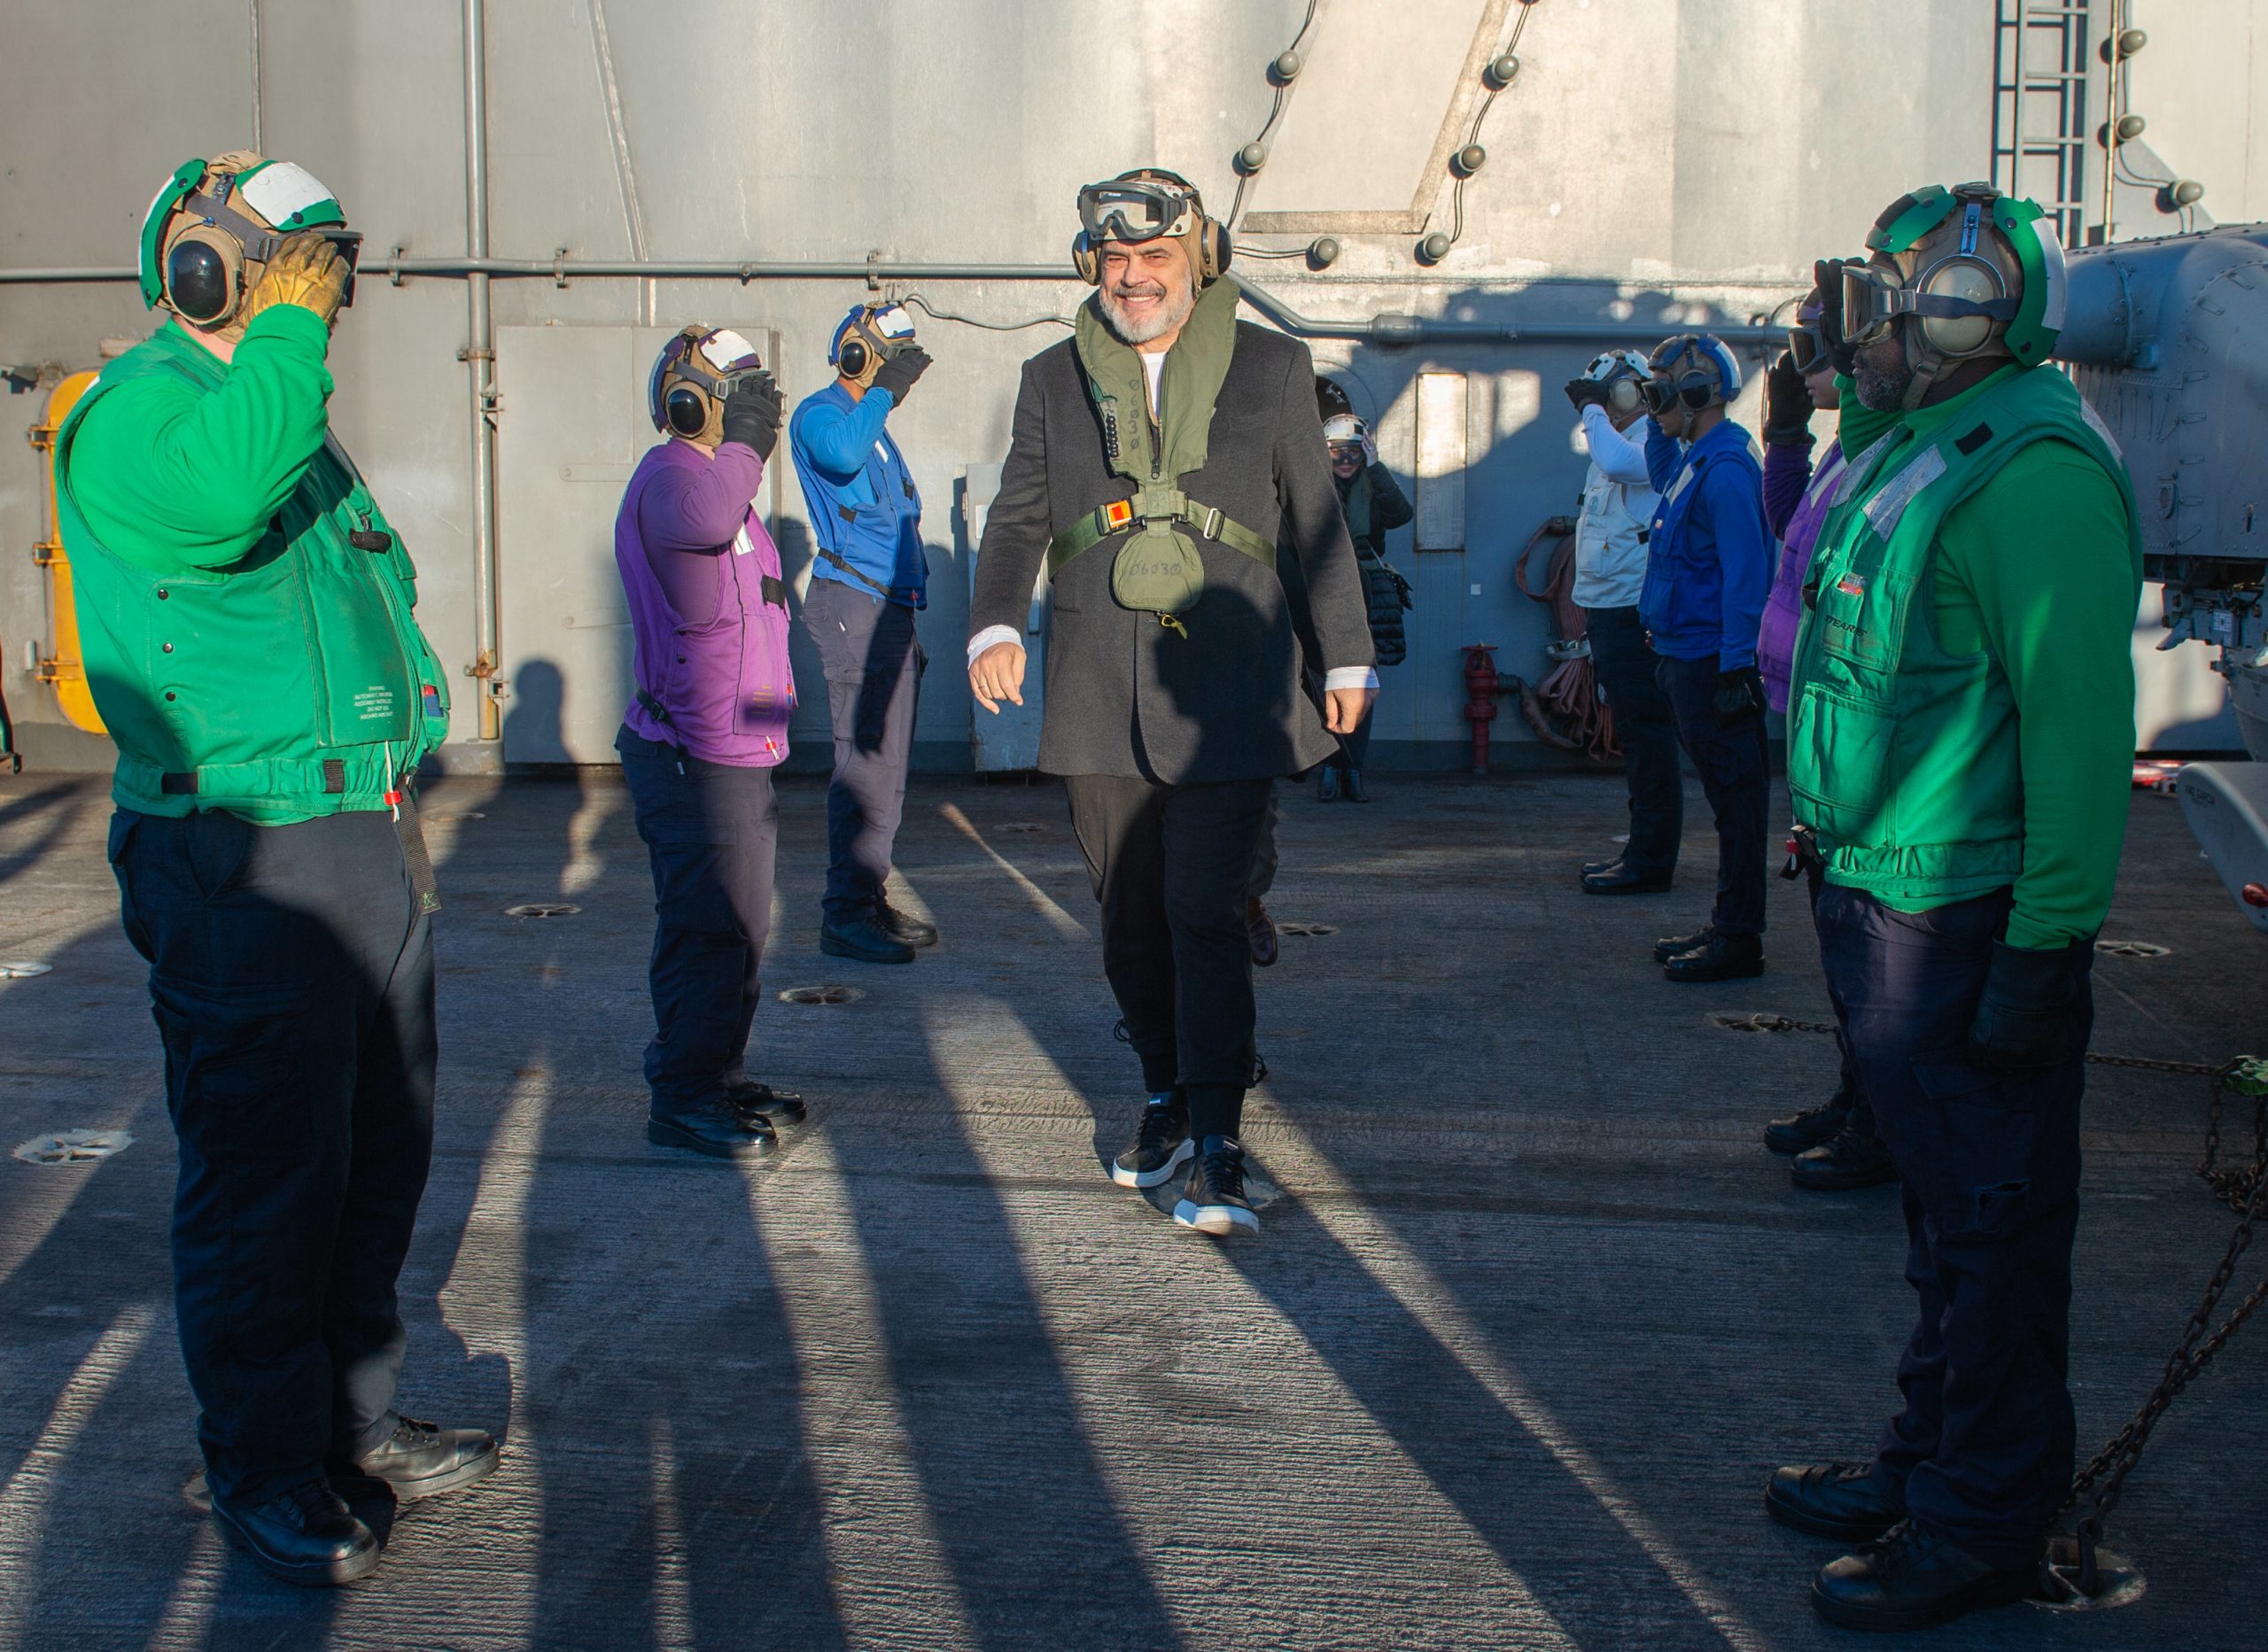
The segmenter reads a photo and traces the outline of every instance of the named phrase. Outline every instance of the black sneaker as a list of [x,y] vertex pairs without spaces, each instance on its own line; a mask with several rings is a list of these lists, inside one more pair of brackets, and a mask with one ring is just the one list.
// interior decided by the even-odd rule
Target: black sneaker
[[1666,965],[1671,958],[1705,946],[1718,936],[1713,923],[1703,925],[1701,929],[1689,935],[1661,938],[1653,947],[1653,960],[1659,965]]
[[1228,1237],[1238,1233],[1256,1234],[1260,1224],[1245,1195],[1243,1150],[1232,1138],[1208,1136],[1204,1142],[1174,1213],[1176,1222],[1215,1237]]
[[800,1093],[777,1091],[766,1084],[745,1080],[727,1091],[726,1102],[743,1120],[752,1114],[773,1126],[804,1122],[809,1112]]
[[1768,1122],[1763,1131],[1764,1143],[1771,1152],[1790,1158],[1831,1140],[1849,1121],[1852,1104],[1846,1094],[1839,1090],[1829,1102]]
[[1132,1142],[1113,1161],[1110,1171],[1112,1181],[1122,1186],[1146,1189],[1165,1183],[1195,1151],[1189,1136],[1185,1096],[1178,1090],[1153,1096],[1145,1105]]
[[905,947],[919,949],[936,944],[941,934],[934,924],[893,906],[884,898],[877,901],[874,917],[874,925]]

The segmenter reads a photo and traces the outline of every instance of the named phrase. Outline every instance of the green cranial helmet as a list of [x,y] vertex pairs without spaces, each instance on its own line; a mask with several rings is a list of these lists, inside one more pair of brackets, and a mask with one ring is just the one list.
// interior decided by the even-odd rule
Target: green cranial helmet
[[1866,239],[1872,256],[1867,263],[1842,265],[1844,337],[1860,348],[1878,342],[1909,317],[1901,332],[1915,378],[1906,405],[1915,407],[1931,383],[1952,365],[1973,360],[2007,358],[2031,368],[2049,360],[2063,322],[2066,285],[2062,251],[2052,221],[2032,201],[2003,194],[1990,183],[1974,182],[1948,189],[1934,185],[1902,197],[1882,213]]

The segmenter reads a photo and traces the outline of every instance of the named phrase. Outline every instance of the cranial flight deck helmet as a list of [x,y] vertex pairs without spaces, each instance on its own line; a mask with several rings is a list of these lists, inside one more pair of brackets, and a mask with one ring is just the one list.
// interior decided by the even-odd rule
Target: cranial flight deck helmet
[[1649,376],[1640,390],[1649,411],[1658,415],[1677,407],[1691,412],[1731,402],[1739,393],[1743,379],[1737,361],[1725,345],[1710,334],[1688,334],[1674,336],[1658,345],[1646,363]]
[[1077,274],[1091,284],[1099,283],[1103,245],[1107,240],[1135,245],[1167,237],[1182,239],[1199,287],[1218,279],[1232,260],[1227,227],[1205,215],[1199,190],[1184,178],[1159,167],[1132,169],[1111,180],[1084,186],[1077,198],[1083,227],[1072,243],[1072,260]]
[[715,442],[721,433],[723,402],[741,378],[763,369],[757,353],[744,337],[731,330],[705,328],[696,324],[685,328],[664,345],[649,376],[649,413],[656,430],[690,439]]
[[2008,358],[2031,368],[2048,360],[2062,325],[2067,294],[2063,255],[2051,221],[2033,201],[2002,194],[1992,184],[1974,182],[1949,190],[1935,185],[1899,198],[1879,216],[1866,239],[1872,256],[1867,263],[1843,265],[1843,337],[1858,348],[1878,342],[1899,326],[1913,375],[1902,406],[1918,407],[1933,382],[1952,366],[1974,360]]
[[883,361],[916,345],[916,328],[910,314],[895,302],[880,306],[864,305],[854,306],[839,323],[830,341],[828,361],[841,376],[864,386],[871,385]]
[[225,329],[241,309],[245,297],[286,237],[303,229],[322,229],[348,265],[349,277],[339,307],[351,306],[361,234],[346,229],[345,213],[329,189],[294,162],[276,161],[249,151],[229,151],[211,159],[191,159],[178,167],[154,196],[141,229],[139,283],[146,306],[166,308],[200,328]]
[[1634,350],[1625,349],[1604,352],[1591,360],[1580,377],[1603,385],[1606,392],[1606,407],[1614,414],[1627,414],[1635,410],[1643,399],[1643,385],[1651,371],[1646,358]]

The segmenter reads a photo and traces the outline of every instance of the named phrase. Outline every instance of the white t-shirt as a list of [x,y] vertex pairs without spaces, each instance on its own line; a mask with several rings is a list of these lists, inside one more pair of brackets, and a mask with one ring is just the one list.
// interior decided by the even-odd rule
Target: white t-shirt
[[1146,373],[1150,409],[1153,416],[1158,407],[1162,372],[1169,352],[1163,351],[1138,353]]

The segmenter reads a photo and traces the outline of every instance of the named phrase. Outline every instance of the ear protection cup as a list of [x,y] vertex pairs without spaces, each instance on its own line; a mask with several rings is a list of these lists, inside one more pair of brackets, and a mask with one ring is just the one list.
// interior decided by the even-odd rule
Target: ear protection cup
[[1607,388],[1609,407],[1616,413],[1626,413],[1635,410],[1639,405],[1642,398],[1638,381],[1627,378],[1613,381]]
[[[1926,276],[1920,290],[1924,293],[1982,303],[2005,297],[2005,287],[2000,274],[1981,260],[1957,257],[1937,265]],[[1928,316],[1915,317],[1925,345],[1946,356],[1955,359],[1974,353],[1991,342],[1994,322],[1987,316],[1975,315],[1953,318]]]
[[691,438],[700,436],[708,425],[711,411],[710,399],[695,386],[680,382],[669,388],[664,399],[664,415],[671,430],[678,435]]
[[1232,259],[1232,249],[1225,225],[1209,217],[1200,219],[1198,233],[1198,243],[1201,251],[1198,261],[1200,281],[1207,283],[1217,279],[1229,267]]
[[1086,232],[1083,229],[1073,237],[1071,252],[1072,264],[1076,274],[1090,285],[1099,284],[1100,270],[1099,252],[1091,245]]
[[835,365],[841,376],[855,380],[862,379],[865,376],[872,353],[866,345],[855,337],[845,339],[838,351]]
[[175,237],[165,252],[162,277],[163,298],[185,320],[204,327],[223,324],[237,312],[242,299],[243,252],[233,237],[209,226],[192,226]]

